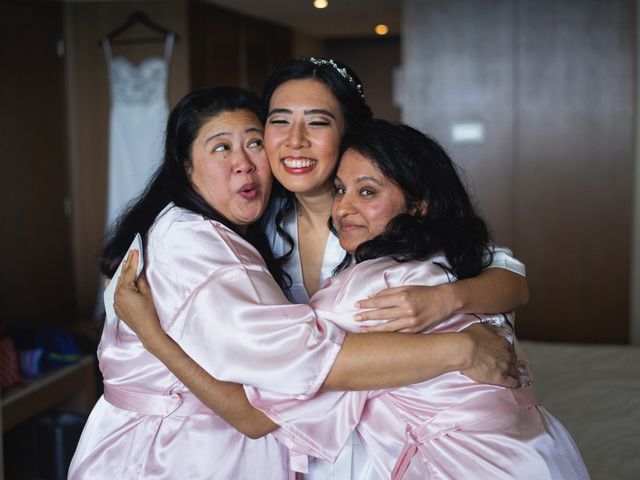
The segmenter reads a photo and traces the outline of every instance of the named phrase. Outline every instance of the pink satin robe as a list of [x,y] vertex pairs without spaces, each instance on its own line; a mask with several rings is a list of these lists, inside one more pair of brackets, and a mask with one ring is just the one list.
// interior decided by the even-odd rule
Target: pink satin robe
[[[257,251],[239,236],[222,225],[176,207],[169,207],[160,214],[148,236],[145,247],[146,271],[162,326],[191,357],[218,379],[253,385],[303,399],[313,395],[324,381],[342,344],[344,332],[331,323],[317,320],[309,305],[290,305],[270,275]],[[168,369],[145,349],[133,332],[122,322],[105,325],[98,354],[106,392],[95,406],[86,425],[70,467],[69,478],[93,480],[136,479],[287,479],[290,475],[287,451],[271,434],[255,441],[246,437],[204,407]]]
[[[310,400],[303,401],[250,387],[245,389],[253,405],[262,410],[283,428],[273,433],[292,451],[292,467],[305,472],[305,454],[330,461],[336,459],[352,431],[356,431],[365,447],[366,455],[355,462],[354,469],[369,472],[368,477],[402,479],[587,479],[588,474],[574,442],[564,427],[538,404],[530,387],[514,390],[478,383],[455,371],[416,385],[374,392],[321,392]],[[319,317],[327,319],[348,331],[358,331],[360,325],[351,320],[356,311],[355,302],[385,288],[412,284],[437,285],[450,281],[447,274],[436,262],[447,265],[445,257],[435,257],[431,261],[401,263],[385,258],[363,262],[332,278],[311,298],[311,304]],[[429,333],[461,330],[480,318],[473,315],[456,315],[429,329]],[[503,327],[504,334],[511,336],[502,315],[482,319]],[[523,381],[527,380],[526,366],[523,362]],[[364,478],[355,471],[354,477]]]

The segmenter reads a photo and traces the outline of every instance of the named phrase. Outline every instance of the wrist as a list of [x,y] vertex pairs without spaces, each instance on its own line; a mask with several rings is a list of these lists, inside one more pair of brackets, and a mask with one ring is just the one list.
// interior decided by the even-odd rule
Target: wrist
[[462,299],[459,294],[460,290],[457,285],[458,282],[444,283],[436,288],[440,289],[444,300],[443,303],[445,310],[446,308],[447,317],[457,313],[461,313],[464,306],[464,303]]
[[160,329],[158,329],[143,333],[140,332],[139,338],[144,347],[148,351],[153,354],[158,351],[162,349],[163,342],[167,340],[167,334]]
[[456,336],[456,342],[455,353],[453,356],[456,364],[454,370],[457,371],[461,371],[466,370],[472,367],[475,348],[475,341],[471,335],[464,331],[462,331],[455,334]]

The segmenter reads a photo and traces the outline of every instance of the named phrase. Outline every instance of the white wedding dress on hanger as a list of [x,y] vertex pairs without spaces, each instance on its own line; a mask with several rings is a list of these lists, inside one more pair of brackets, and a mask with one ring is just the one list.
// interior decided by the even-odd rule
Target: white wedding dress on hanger
[[168,112],[167,90],[169,65],[176,34],[171,33],[166,36],[163,56],[148,57],[136,65],[122,56],[113,56],[110,43],[107,39],[103,40],[103,47],[107,61],[110,82],[111,108],[109,129],[108,195],[107,200],[106,229],[110,228],[126,206],[142,192],[149,179],[162,160],[164,133]]

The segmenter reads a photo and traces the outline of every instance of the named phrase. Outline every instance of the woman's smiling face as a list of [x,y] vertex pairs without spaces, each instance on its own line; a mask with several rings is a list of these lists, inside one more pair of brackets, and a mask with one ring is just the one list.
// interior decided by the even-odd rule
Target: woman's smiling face
[[332,221],[339,235],[340,244],[346,251],[353,253],[360,244],[383,233],[389,221],[398,215],[407,212],[405,195],[398,185],[385,176],[373,162],[358,152],[349,148],[342,156],[334,182],[336,191],[332,207]]
[[344,133],[345,124],[342,112],[338,101],[327,86],[319,80],[310,79],[289,80],[278,87],[272,95],[265,127],[265,145],[273,174],[286,189],[295,193],[308,194],[320,193],[332,188],[332,178],[338,158],[340,141]]

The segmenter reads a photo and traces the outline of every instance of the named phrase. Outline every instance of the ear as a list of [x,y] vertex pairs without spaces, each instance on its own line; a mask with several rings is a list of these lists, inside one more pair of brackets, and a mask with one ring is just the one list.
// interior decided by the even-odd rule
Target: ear
[[427,201],[423,200],[422,201],[414,203],[411,207],[409,211],[409,213],[413,216],[419,216],[423,217],[427,215],[428,209]]

